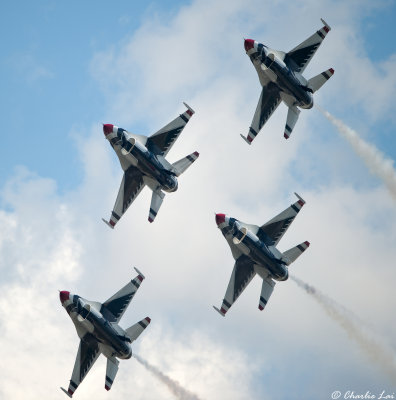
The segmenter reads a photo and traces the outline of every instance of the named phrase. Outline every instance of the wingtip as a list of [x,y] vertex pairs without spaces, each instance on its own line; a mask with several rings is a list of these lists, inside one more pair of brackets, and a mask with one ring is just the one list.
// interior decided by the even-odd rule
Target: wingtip
[[261,305],[259,305],[258,308],[260,311],[264,310],[264,307]]
[[240,135],[244,140],[247,144],[251,145],[251,141],[248,140],[248,138],[241,134]]
[[321,21],[328,30],[329,32],[331,29],[331,28],[326,21],[322,18],[320,18]]
[[310,246],[310,242],[309,241],[305,241],[304,243],[308,248]]
[[70,398],[72,398],[72,394],[71,394],[62,387],[59,388]]
[[217,307],[213,305],[213,307],[221,316],[225,317],[225,313],[221,312]]
[[300,203],[302,207],[305,203],[306,203],[304,199],[298,194],[295,192],[294,193],[297,198],[298,198],[301,203]]
[[106,225],[112,229],[114,229],[114,225],[111,224],[112,221],[109,222],[103,218],[102,219],[102,220]]
[[135,266],[134,268],[135,270],[138,274],[139,275],[144,279],[145,279],[145,276],[140,272],[142,271],[139,271]]
[[192,114],[195,114],[195,111],[185,102],[183,102],[183,103],[187,109],[191,111]]
[[151,321],[151,318],[150,317],[146,317],[145,319],[148,323],[149,325]]
[[284,137],[286,140],[289,139],[290,136],[285,132],[284,133]]
[[110,388],[106,383],[105,388],[108,392],[110,389]]

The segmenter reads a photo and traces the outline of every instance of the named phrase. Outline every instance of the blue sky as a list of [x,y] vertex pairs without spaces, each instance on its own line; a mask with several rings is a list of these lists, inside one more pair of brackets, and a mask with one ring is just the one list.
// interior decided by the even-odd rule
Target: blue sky
[[[41,1],[37,3],[26,2],[4,3],[1,7],[4,18],[0,30],[3,39],[2,56],[0,71],[3,77],[3,94],[1,102],[3,124],[12,133],[4,135],[1,160],[0,178],[3,183],[16,165],[23,165],[42,176],[47,176],[56,180],[61,191],[70,189],[81,182],[81,169],[74,144],[69,132],[76,126],[84,128],[95,122],[102,122],[110,101],[90,73],[93,54],[121,46],[143,22],[158,14],[164,23],[177,12],[178,8],[190,3],[181,1],[150,2],[146,5],[140,2],[119,1],[115,7],[105,2],[86,3],[72,2]],[[394,23],[396,8],[395,2],[383,2],[383,6],[365,14],[358,35],[362,35],[367,55],[379,63],[395,52]],[[386,117],[373,126],[377,133],[374,138],[380,148],[395,159],[396,153],[395,146],[388,146],[393,139],[393,129]],[[15,146],[15,137],[24,142],[23,146]]]
[[[4,22],[0,28],[2,37],[8,39],[3,41],[1,71],[3,78],[3,96],[1,104],[6,125],[12,127],[12,135],[6,135],[1,159],[2,165],[1,180],[4,182],[10,169],[17,165],[24,165],[41,175],[53,178],[59,182],[60,190],[69,189],[80,182],[81,178],[75,147],[69,133],[73,126],[86,126],[103,117],[108,102],[90,73],[90,64],[94,53],[113,46],[117,46],[137,29],[140,23],[152,13],[163,13],[171,16],[182,2],[161,2],[144,5],[139,2],[119,2],[116,8],[105,2],[92,2],[83,6],[79,2],[61,3],[54,1],[43,1],[35,4],[28,2],[16,3],[8,2],[1,5]],[[15,151],[15,136],[24,141],[24,149]]]
[[[243,48],[243,37],[251,37],[280,50],[289,50],[321,27],[320,16],[333,27],[305,73],[308,78],[334,66],[336,74],[316,95],[314,100],[391,158],[396,160],[394,100],[396,93],[395,2],[305,0],[300,2],[245,0],[198,0],[191,2],[108,2],[63,3],[54,1],[7,3],[1,4],[3,43],[0,70],[3,77],[1,102],[3,130],[0,163],[0,270],[2,274],[0,308],[0,355],[8,367],[0,391],[3,398],[65,398],[59,388],[69,381],[79,340],[59,301],[57,289],[69,290],[91,300],[104,301],[135,274],[130,266],[136,266],[147,276],[122,324],[125,328],[149,314],[153,322],[134,348],[138,353],[202,398],[253,399],[327,399],[333,390],[392,391],[396,381],[387,377],[383,360],[373,359],[308,296],[291,281],[278,284],[264,313],[257,311],[260,283],[256,277],[223,320],[210,306],[220,304],[232,270],[233,258],[214,221],[213,212],[225,212],[248,223],[262,224],[292,203],[295,190],[308,202],[280,244],[281,251],[307,239],[313,244],[293,266],[293,272],[345,306],[364,321],[362,331],[373,331],[393,352],[396,347],[394,243],[396,239],[395,204],[383,183],[373,176],[332,125],[317,110],[303,111],[290,140],[282,139],[287,110],[282,104],[249,148],[238,135],[247,132],[260,92],[258,79]],[[150,135],[183,111],[182,101],[188,102],[197,112],[168,156],[172,162],[196,150],[202,155],[180,180],[178,192],[167,195],[155,223],[147,223],[150,194],[144,191],[112,232],[100,220],[111,212],[122,176],[117,158],[102,135],[101,122],[115,123],[135,133]],[[136,399],[175,398],[134,360],[123,362],[111,392],[104,391],[104,360],[99,360],[76,394],[76,398],[128,399],[132,391]]]

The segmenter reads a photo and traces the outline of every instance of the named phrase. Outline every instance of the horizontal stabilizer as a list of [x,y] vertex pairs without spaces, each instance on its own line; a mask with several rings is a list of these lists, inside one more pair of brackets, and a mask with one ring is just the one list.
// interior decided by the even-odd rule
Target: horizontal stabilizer
[[268,279],[263,279],[259,305],[258,307],[261,312],[264,309],[273,291],[275,284],[275,282],[270,278],[266,278]]
[[310,79],[308,81],[307,87],[311,89],[313,93],[320,89],[327,81],[327,80],[331,78],[334,73],[334,70],[335,69],[331,68]]
[[72,394],[71,394],[63,388],[61,386],[60,388],[68,397],[72,398]]
[[290,136],[298,119],[300,112],[300,111],[296,106],[292,106],[288,108],[287,121],[285,127],[284,136],[287,140]]
[[283,253],[282,260],[287,264],[285,265],[289,265],[293,262],[309,247],[310,243],[306,241],[290,249]]
[[118,370],[119,361],[114,357],[107,359],[106,375],[105,384],[105,388],[108,392],[110,390]]
[[133,325],[127,329],[126,330],[127,335],[131,338],[131,343],[139,337],[140,335],[145,329],[150,324],[151,320],[148,316],[146,318]]
[[176,176],[180,176],[187,168],[191,166],[192,163],[199,157],[199,153],[197,151],[189,155],[174,163],[173,164],[174,171],[176,175]]
[[156,217],[159,209],[162,203],[165,196],[165,194],[159,189],[152,191],[152,196],[148,219],[150,223],[152,223]]

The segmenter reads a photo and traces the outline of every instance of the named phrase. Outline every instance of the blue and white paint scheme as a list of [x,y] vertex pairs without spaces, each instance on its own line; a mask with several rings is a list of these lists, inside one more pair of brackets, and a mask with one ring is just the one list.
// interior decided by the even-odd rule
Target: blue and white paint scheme
[[109,227],[113,228],[144,187],[146,185],[153,191],[148,221],[153,222],[165,196],[165,192],[175,192],[178,187],[178,177],[200,156],[197,151],[172,164],[165,159],[167,154],[194,113],[193,109],[185,103],[187,110],[157,132],[149,137],[133,134],[112,124],[104,124],[103,129],[105,136],[118,156],[124,174],[116,201],[109,221],[102,219]]
[[107,358],[107,364],[105,384],[105,389],[110,390],[118,369],[119,359],[129,359],[132,355],[131,345],[151,322],[148,316],[125,330],[119,326],[119,322],[141,284],[144,278],[143,274],[135,268],[138,275],[114,295],[103,303],[90,301],[68,291],[60,291],[60,300],[73,322],[80,338],[80,343],[68,390],[61,388],[71,399],[75,391],[101,353]]
[[330,30],[330,26],[322,19],[324,26],[303,42],[287,53],[272,49],[265,45],[251,39],[245,39],[244,44],[245,50],[256,70],[262,87],[262,91],[259,100],[247,137],[240,135],[248,144],[252,142],[282,100],[288,107],[287,121],[284,132],[284,138],[289,138],[296,123],[300,112],[299,108],[308,109],[313,108],[313,95],[334,73],[334,69],[331,68],[308,80],[302,74],[316,52],[325,37]]
[[216,223],[230,246],[232,254],[236,262],[220,309],[214,307],[223,317],[257,273],[263,280],[259,304],[260,311],[264,309],[272,293],[276,281],[283,281],[288,279],[288,266],[293,262],[311,245],[306,241],[294,247],[283,253],[278,250],[276,246],[305,203],[305,202],[297,193],[298,201],[260,227],[256,225],[247,224],[224,214],[216,214]]

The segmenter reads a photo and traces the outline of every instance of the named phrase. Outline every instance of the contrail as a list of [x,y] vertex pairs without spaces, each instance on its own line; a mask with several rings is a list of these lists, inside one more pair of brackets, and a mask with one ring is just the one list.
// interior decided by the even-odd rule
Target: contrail
[[396,171],[394,167],[394,161],[386,156],[372,144],[368,143],[364,140],[352,129],[326,111],[317,106],[317,107],[333,125],[337,128],[340,133],[350,144],[357,155],[361,158],[368,168],[370,172],[380,178],[388,189],[395,201],[396,201]]
[[314,287],[293,276],[289,276],[299,287],[303,289],[317,301],[324,309],[329,316],[343,328],[351,339],[356,342],[370,360],[377,363],[381,368],[391,379],[393,383],[396,383],[396,359],[394,351],[389,346],[384,343],[380,343],[369,334],[362,329],[364,323],[350,311],[345,308],[327,296],[320,292]]
[[161,372],[160,370],[153,366],[136,354],[133,354],[134,358],[140,363],[155,376],[168,387],[169,390],[174,394],[177,399],[184,400],[201,400],[198,396],[182,387],[178,382],[170,378]]

